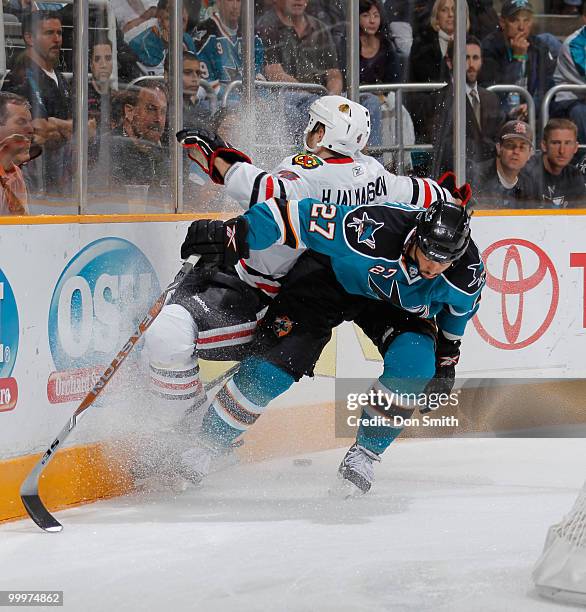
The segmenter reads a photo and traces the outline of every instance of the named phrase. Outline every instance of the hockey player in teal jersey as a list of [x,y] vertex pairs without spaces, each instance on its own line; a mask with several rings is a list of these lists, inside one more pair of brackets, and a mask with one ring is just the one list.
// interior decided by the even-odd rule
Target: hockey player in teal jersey
[[401,432],[401,428],[387,425],[395,415],[409,418],[416,407],[409,398],[425,391],[449,393],[453,386],[460,344],[467,322],[476,312],[486,277],[478,249],[470,237],[469,216],[463,207],[443,201],[433,202],[427,210],[397,203],[353,207],[329,205],[310,199],[298,201],[273,200],[254,206],[242,216],[218,226],[217,236],[209,236],[206,244],[189,244],[194,252],[216,252],[229,265],[253,251],[280,244],[309,250],[292,271],[279,295],[273,300],[257,334],[255,355],[244,360],[238,372],[223,386],[206,412],[196,446],[183,453],[180,474],[197,483],[205,476],[214,457],[248,429],[263,412],[268,404],[304,375],[311,375],[315,364],[334,327],[344,320],[354,320],[373,341],[383,357],[384,371],[372,388],[399,399],[390,411],[374,403],[365,408],[355,444],[348,451],[338,471],[345,484],[357,492],[368,492],[374,479],[373,467],[382,453]]

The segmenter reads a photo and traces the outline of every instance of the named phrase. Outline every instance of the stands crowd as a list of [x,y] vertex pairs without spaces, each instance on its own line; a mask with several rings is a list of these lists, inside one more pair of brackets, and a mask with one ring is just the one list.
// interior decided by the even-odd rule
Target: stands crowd
[[[477,195],[478,208],[584,208],[586,163],[581,145],[586,145],[586,91],[561,91],[549,105],[549,120],[545,122],[540,106],[553,85],[586,85],[586,4],[579,0],[467,0],[466,77],[466,127],[467,175]],[[129,197],[133,189],[153,203],[168,196],[169,190],[169,12],[173,0],[91,0],[90,7],[88,158],[92,198]],[[34,201],[63,200],[72,195],[74,113],[73,48],[73,7],[72,3],[3,0],[6,66],[0,94],[0,214],[34,214]],[[438,176],[452,167],[455,0],[360,0],[360,84],[447,83],[434,92],[411,91],[405,95],[401,118],[405,145],[410,145],[403,161],[406,172]],[[346,91],[346,0],[256,0],[255,68],[258,80],[318,84],[334,95]],[[229,85],[242,77],[241,0],[183,0],[183,125],[203,125],[234,134],[241,116],[240,90]],[[371,146],[396,145],[395,92],[360,94],[372,117]],[[290,144],[299,143],[308,108],[317,94],[299,88],[259,93],[278,99]],[[207,210],[224,205],[201,173],[185,161],[184,190],[187,209]],[[520,86],[535,103],[536,115],[534,123],[526,99],[516,91],[490,91],[492,85]],[[383,160],[396,170],[397,152],[387,152]]]

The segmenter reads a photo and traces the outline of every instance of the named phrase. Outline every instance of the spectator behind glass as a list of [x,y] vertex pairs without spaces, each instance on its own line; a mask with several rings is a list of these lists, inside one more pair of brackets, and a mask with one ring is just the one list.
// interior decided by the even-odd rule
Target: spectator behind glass
[[125,33],[145,21],[156,18],[155,9],[158,0],[117,0],[111,3],[111,7],[116,19],[118,27]]
[[167,89],[164,84],[154,81],[147,81],[140,87],[130,91],[123,107],[124,115],[122,125],[115,130],[112,158],[112,171],[115,184],[122,187],[126,185],[141,185],[149,187],[149,200],[162,196],[162,186],[168,182],[168,169],[167,165],[168,153],[162,145],[162,137],[165,129],[168,97]]
[[[267,11],[258,22],[258,30],[266,49],[267,63],[265,72],[268,79],[273,81],[315,83],[325,86],[329,94],[342,94],[343,82],[342,73],[338,64],[335,45],[326,25],[306,12],[307,3],[303,0],[275,0],[274,10]],[[293,141],[298,141],[305,126],[304,119],[307,115],[309,107],[318,96],[300,91],[287,91],[282,94],[285,107],[284,112]],[[359,101],[369,110],[372,124],[371,145],[381,145],[381,111],[379,99],[371,94],[362,94]]]
[[[209,93],[201,84],[201,79],[203,73],[200,60],[192,52],[184,51],[183,56],[182,82],[183,84],[183,123],[184,127],[189,128],[197,126],[208,127],[211,116],[215,108],[215,93],[210,89]],[[165,59],[165,81],[169,84],[169,58]],[[209,102],[212,97],[213,104]]]
[[73,126],[72,115],[72,101],[69,87],[63,75],[56,67],[59,61],[62,43],[62,28],[60,16],[55,11],[36,11],[27,15],[22,24],[22,32],[26,47],[24,54],[19,58],[4,85],[4,90],[19,94],[26,98],[31,105],[36,142],[44,147],[45,153],[37,162],[28,166],[26,170],[36,191],[52,194],[66,194],[71,192],[72,165],[70,144]]
[[266,77],[273,81],[318,83],[325,86],[329,94],[341,94],[343,87],[342,75],[338,64],[334,42],[325,25],[321,21],[306,13],[307,3],[303,0],[275,0],[274,9],[266,12],[258,22],[258,30],[266,49]]
[[501,129],[499,141],[496,145],[496,159],[484,176],[480,179],[477,191],[479,204],[478,208],[532,208],[536,206],[539,200],[539,195],[535,184],[525,169],[533,150],[533,134],[531,128],[527,123],[515,120],[507,122]]
[[[242,79],[242,33],[240,29],[241,0],[217,0],[216,7],[212,12],[211,17],[202,22],[192,34],[197,47],[197,54],[202,64],[203,77],[216,89],[219,97],[223,96],[226,86],[233,81]],[[260,38],[255,35],[255,66],[257,77],[263,78],[261,74],[264,62],[264,49]],[[235,92],[231,100],[237,100],[238,96]]]
[[[553,84],[553,73],[555,66],[555,61],[548,47],[538,38],[532,34],[533,24],[533,8],[529,0],[504,0],[499,21],[501,31],[489,35],[482,41],[483,67],[480,77],[481,84],[486,87],[496,84],[514,84],[526,88],[533,98],[537,108],[539,109],[545,93]],[[527,105],[521,102],[519,94],[511,93],[506,96],[506,111],[509,117],[527,119]]]
[[[147,27],[148,22],[142,23],[126,32],[125,40],[138,58],[138,64],[144,74],[162,76],[164,71],[164,61],[168,51],[170,18],[169,13],[169,0],[159,0],[156,9],[157,26]],[[182,14],[183,26],[183,48],[195,54],[195,46],[192,38],[185,32],[188,21],[188,13],[184,7]]]
[[543,131],[543,138],[541,142],[541,152],[534,157],[528,167],[530,175],[537,186],[541,201],[541,206],[547,208],[586,208],[586,189],[584,183],[584,176],[571,162],[578,149],[577,132],[576,124],[567,119],[555,118],[549,120]]
[[28,162],[30,145],[33,135],[32,117],[28,101],[23,97],[10,93],[0,92],[0,215],[29,215],[27,190],[23,174],[18,165]]
[[[409,81],[420,83],[449,81],[450,71],[446,62],[446,58],[449,42],[453,40],[455,28],[455,0],[436,0],[433,5],[428,27],[421,32],[419,37],[414,40],[409,61]],[[414,92],[408,95],[406,99],[408,108],[413,118],[416,133],[418,137],[428,142],[431,137],[428,127],[430,115],[433,111],[433,99],[428,93]]]
[[307,4],[307,12],[325,24],[335,44],[339,65],[343,67],[345,63],[344,59],[346,54],[346,8],[347,0],[310,0]]
[[[584,51],[586,47],[586,2],[583,7],[582,26],[565,39],[559,54],[553,78],[556,85],[569,84],[586,85],[586,55]],[[559,92],[551,106],[551,112],[553,116],[568,117],[576,124],[578,131],[578,141],[586,144],[586,93]]]
[[90,80],[88,86],[88,116],[95,121],[96,129],[94,136],[89,138],[88,159],[88,164],[91,171],[91,180],[95,188],[109,190],[111,180],[112,114],[112,94],[111,79],[113,67],[113,61],[112,42],[103,34],[99,34],[92,41],[89,53]]
[[[475,37],[468,35],[466,43],[466,143],[467,179],[474,185],[494,162],[496,151],[495,146],[505,119],[498,96],[478,85],[478,77],[482,64],[481,42]],[[437,94],[437,105],[432,117],[435,128],[431,130],[434,135],[434,163],[433,174],[439,176],[454,167],[453,154],[453,103],[454,95],[452,78],[449,87]],[[448,66],[452,71],[453,44],[449,44],[447,60]]]
[[396,51],[389,38],[387,25],[383,18],[382,7],[379,0],[360,0],[359,4],[360,50],[360,84],[395,83],[400,81],[401,69]]
[[[399,18],[412,24],[415,39],[419,37],[421,31],[425,29],[429,22],[433,4],[433,0],[386,0],[385,4],[390,20]],[[485,37],[498,29],[498,16],[494,8],[494,0],[467,0],[468,10],[470,22],[469,33],[475,36],[481,40]],[[398,17],[391,17],[393,12]]]

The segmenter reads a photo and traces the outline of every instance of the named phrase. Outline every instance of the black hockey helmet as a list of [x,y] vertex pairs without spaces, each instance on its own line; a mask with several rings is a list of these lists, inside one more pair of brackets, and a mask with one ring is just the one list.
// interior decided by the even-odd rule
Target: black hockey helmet
[[446,263],[456,261],[464,254],[468,246],[470,238],[470,217],[464,206],[442,200],[438,200],[431,203],[427,210],[419,214],[416,230],[416,244],[427,258],[438,263]]

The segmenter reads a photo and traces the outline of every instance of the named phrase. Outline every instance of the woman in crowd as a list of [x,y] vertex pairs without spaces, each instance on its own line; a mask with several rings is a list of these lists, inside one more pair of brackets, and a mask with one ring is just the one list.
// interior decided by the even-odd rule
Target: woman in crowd
[[360,84],[393,83],[400,81],[401,69],[397,53],[390,38],[387,25],[383,17],[383,10],[379,0],[359,0],[360,53]]
[[[455,0],[435,0],[432,8],[429,25],[423,30],[413,44],[409,62],[409,81],[418,83],[435,82],[447,82],[451,76],[446,60],[446,56],[449,43],[453,40],[455,31]],[[421,138],[428,139],[429,135],[426,124],[430,109],[430,95],[426,93],[414,93],[409,96],[408,107],[414,120],[416,133]],[[469,28],[469,21],[467,17],[467,31]]]

